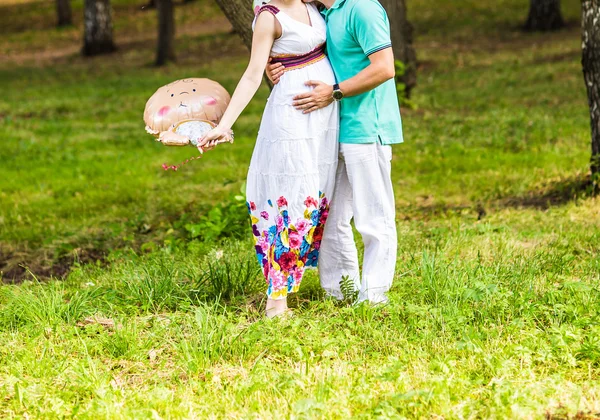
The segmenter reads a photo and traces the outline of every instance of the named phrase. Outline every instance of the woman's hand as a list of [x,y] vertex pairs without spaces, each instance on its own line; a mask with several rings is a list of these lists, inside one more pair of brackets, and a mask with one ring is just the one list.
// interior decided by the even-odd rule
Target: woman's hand
[[266,68],[266,72],[267,76],[271,82],[275,85],[279,83],[280,79],[285,72],[285,66],[281,63],[272,63],[272,58],[270,57]]
[[226,129],[218,126],[212,130],[205,135],[198,143],[198,148],[201,153],[204,151],[213,149],[217,144],[227,142],[231,142],[233,138],[233,134],[231,129]]

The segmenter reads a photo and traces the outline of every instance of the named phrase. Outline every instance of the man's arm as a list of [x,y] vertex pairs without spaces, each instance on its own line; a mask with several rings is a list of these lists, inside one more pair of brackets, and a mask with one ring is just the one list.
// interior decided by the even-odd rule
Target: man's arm
[[268,78],[274,85],[278,84],[281,78],[285,72],[285,66],[281,63],[272,63],[272,58],[269,58],[269,61],[266,67],[266,73]]
[[[377,0],[363,0],[355,3],[350,12],[348,26],[364,54],[370,59],[370,64],[355,76],[340,83],[340,90],[347,96],[355,96],[370,91],[395,76],[394,56],[391,47],[391,40],[389,20],[385,10]],[[329,105],[333,100],[333,87],[320,82],[310,81],[306,85],[315,87],[312,92],[294,98],[296,108],[307,113]],[[331,48],[336,48],[332,44]]]
[[374,89],[389,80],[395,77],[395,68],[393,51],[391,47],[375,53],[369,56],[370,64],[368,67],[352,78],[340,83],[340,89],[346,97],[356,96]]
[[[346,97],[356,96],[374,89],[395,76],[395,68],[393,52],[391,47],[369,55],[370,65],[355,76],[347,80],[340,83],[340,89]],[[309,113],[325,107],[329,105],[333,102],[333,86],[319,81],[308,81],[305,85],[314,87],[313,91],[299,95],[294,98],[294,106],[305,113]]]

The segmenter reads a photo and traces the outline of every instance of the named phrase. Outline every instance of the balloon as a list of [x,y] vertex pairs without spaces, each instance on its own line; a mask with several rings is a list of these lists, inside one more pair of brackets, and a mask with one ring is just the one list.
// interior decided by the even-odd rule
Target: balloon
[[253,10],[255,14],[256,15],[262,6],[267,4],[271,1],[269,0],[254,0],[253,3]]
[[181,146],[191,144],[197,146],[198,142],[204,135],[218,124],[224,113],[230,101],[230,94],[218,83],[208,79],[191,78],[176,81],[160,88],[156,92],[148,101],[144,113],[144,120],[146,124],[146,131],[156,137],[158,141],[170,146]]

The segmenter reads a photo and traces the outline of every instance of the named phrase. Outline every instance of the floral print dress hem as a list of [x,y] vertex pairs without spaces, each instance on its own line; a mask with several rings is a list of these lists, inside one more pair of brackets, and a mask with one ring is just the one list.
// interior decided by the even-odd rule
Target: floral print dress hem
[[268,286],[267,294],[270,299],[285,299],[289,293],[296,293],[299,289],[305,269],[309,267],[317,267],[319,251],[323,234],[329,211],[329,201],[321,191],[318,198],[308,197],[304,202],[305,210],[303,215],[295,220],[291,219],[288,210],[288,200],[282,196],[274,203],[269,198],[266,209],[258,210],[254,202],[247,203],[251,219],[257,257]]

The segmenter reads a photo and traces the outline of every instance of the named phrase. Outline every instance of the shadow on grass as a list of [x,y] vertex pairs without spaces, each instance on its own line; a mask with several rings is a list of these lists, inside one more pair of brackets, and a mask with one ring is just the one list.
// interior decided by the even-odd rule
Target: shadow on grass
[[[468,214],[480,220],[486,217],[489,211],[508,208],[547,210],[552,207],[562,206],[570,202],[591,197],[594,192],[598,193],[598,185],[592,183],[590,175],[575,175],[568,178],[549,182],[539,188],[521,195],[504,197],[484,203],[472,203],[458,204],[436,203],[429,197],[422,197],[422,201],[416,205],[411,205],[399,210],[398,215],[398,220],[429,219],[449,215]],[[39,255],[39,250],[21,252],[7,249],[0,244],[0,270],[3,283],[18,283],[31,278],[31,272],[41,279],[46,279],[51,277],[62,278],[68,274],[74,264],[105,263],[106,250],[94,248],[76,248],[73,252],[54,260],[50,260]],[[305,293],[298,296],[296,304],[300,307],[305,300],[310,300],[320,294],[318,287],[303,288]],[[313,279],[313,286],[318,284],[318,280]]]
[[437,218],[453,215],[472,214],[476,215],[478,220],[481,220],[487,213],[483,204],[470,202],[458,203],[436,202],[432,196],[421,196],[416,199],[417,202],[397,209],[397,219],[406,221],[415,220],[430,220]]
[[431,196],[418,197],[417,203],[406,206],[398,209],[398,220],[430,220],[434,218],[456,215],[466,215],[481,220],[487,216],[488,212],[505,208],[547,210],[552,207],[562,206],[570,202],[588,198],[600,192],[597,184],[592,183],[590,175],[575,175],[569,178],[548,182],[540,187],[522,195],[502,197],[478,202],[454,203],[435,202]]
[[524,195],[511,197],[505,197],[496,202],[496,205],[501,208],[532,208],[542,210],[546,210],[555,206],[559,206],[584,198],[592,196],[598,187],[593,184],[589,175],[581,175],[557,181],[553,181],[539,189],[531,191]]
[[571,62],[580,59],[581,55],[581,49],[574,49],[569,51],[540,57],[533,60],[533,64],[550,64],[562,62]]

